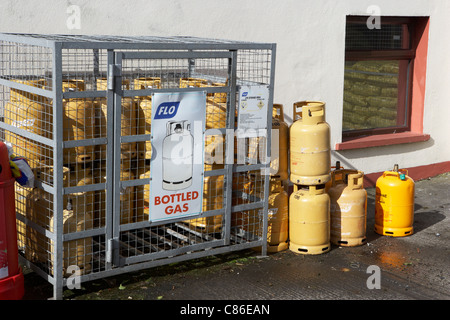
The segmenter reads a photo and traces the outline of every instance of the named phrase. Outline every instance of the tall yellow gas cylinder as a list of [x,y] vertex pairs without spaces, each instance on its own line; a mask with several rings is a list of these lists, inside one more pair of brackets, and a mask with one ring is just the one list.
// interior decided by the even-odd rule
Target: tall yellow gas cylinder
[[[94,139],[95,117],[93,103],[87,99],[63,99],[63,107],[64,111],[63,116],[63,136],[65,141],[70,140]],[[79,162],[95,160],[94,150],[94,146],[82,146],[71,149],[67,149],[64,151],[63,160],[65,164],[73,164]],[[65,80],[62,84],[63,91],[84,91],[84,82],[81,80],[74,79],[72,80]]]
[[[136,119],[137,111],[137,103],[133,98],[125,97],[122,98],[121,113],[121,136],[125,136],[136,135],[137,131],[137,123]],[[108,116],[107,111],[107,102],[106,98],[101,98],[96,101],[96,107],[99,111],[99,115],[97,119],[96,130],[97,128],[96,137],[106,137],[107,123]],[[121,164],[125,167],[130,166],[129,163],[136,157],[137,153],[136,142],[121,143]],[[99,78],[97,81],[97,90],[107,90],[107,78]],[[100,159],[105,160],[106,158],[106,146],[102,145],[99,153]],[[121,84],[128,90],[129,88],[129,83],[128,79],[124,79]]]
[[[223,202],[224,176],[210,176],[204,178],[203,200],[202,207],[202,211],[205,211],[221,209],[223,206]],[[187,221],[191,226],[203,232],[209,233],[220,232],[222,226],[222,222],[223,216],[220,214],[215,216],[204,217],[193,219]]]
[[308,254],[320,254],[330,251],[330,200],[329,195],[325,192],[324,185],[318,186],[299,186],[294,184],[294,190],[289,199],[289,239],[290,237],[289,249],[295,253]]
[[[285,180],[289,178],[288,171],[288,155],[289,133],[289,128],[287,124],[284,120],[283,105],[281,104],[273,104],[272,123],[271,150],[270,173],[271,177],[280,180]],[[265,156],[265,147],[266,137],[253,137],[248,139],[249,143],[248,153],[248,157],[251,163],[257,163],[257,159]],[[239,147],[245,147],[242,140],[238,142],[242,145],[235,144],[235,155],[237,155]]]
[[[10,101],[5,105],[4,112],[4,122],[17,128],[23,129],[29,132],[48,138],[52,139],[52,110],[47,98],[21,90],[10,89]],[[15,154],[25,157],[32,168],[39,166],[43,162],[47,160],[51,157],[50,150],[30,139],[18,135],[9,131],[5,131],[5,140],[13,144]],[[34,87],[41,88],[45,88],[46,82],[43,78],[36,80],[15,80],[15,82]]]
[[268,197],[268,219],[267,242],[267,252],[277,252],[285,250],[289,247],[288,240],[289,227],[288,202],[289,198],[287,192],[285,191],[281,181],[275,179],[271,179],[269,188],[270,193]]
[[[80,273],[81,275],[90,273],[92,271],[93,249],[93,241],[92,236],[80,239],[67,241],[64,241],[63,260],[63,274],[66,276],[72,275],[72,273],[67,269],[71,266],[76,266],[80,268]],[[83,231],[93,229],[93,221],[90,213],[78,213],[73,210],[67,209],[63,209],[63,230],[64,234]],[[53,270],[53,262],[56,257],[55,256],[54,246],[50,246],[49,261],[51,273]],[[53,216],[50,222],[51,227],[53,229],[54,221]]]
[[[136,222],[148,221],[149,217],[149,212],[150,190],[150,185],[148,182],[147,184],[138,186],[135,187],[136,199]],[[140,174],[138,178],[143,179],[150,178],[150,169],[145,172]]]
[[[137,111],[138,119],[138,134],[151,134],[151,121],[152,101],[151,96],[145,96],[143,97],[139,97],[138,102],[138,107]],[[157,77],[142,77],[134,80],[134,90],[140,90],[152,88],[159,89],[161,88],[161,78]],[[145,142],[139,143],[138,147],[139,151],[139,158],[144,159],[151,159],[151,144],[150,140]]]
[[[318,101],[301,101],[294,104],[294,120],[296,115],[300,115],[301,119],[297,120],[291,125],[289,134],[290,138],[290,171],[291,169],[290,179],[294,184],[305,185],[316,185],[323,184],[330,180],[331,155],[330,140],[330,127],[325,121],[325,103]],[[299,107],[303,108],[301,112],[297,110]]]
[[[64,203],[67,203],[66,208],[73,211],[75,216],[81,216],[87,213],[93,220],[94,218],[95,191],[84,191],[82,192],[73,193],[64,195]],[[77,186],[81,186],[90,185],[95,183],[92,172],[90,167],[79,164],[72,167],[70,171],[68,182],[68,187]]]
[[[289,178],[288,171],[288,158],[289,136],[289,128],[286,122],[284,122],[284,113],[282,104],[273,104],[272,131],[271,149],[271,153],[270,172],[272,177],[281,180],[286,180]],[[278,134],[275,134],[275,129]]]
[[[253,181],[249,177],[248,173],[242,172],[237,172],[233,174],[232,193],[232,206],[249,203],[249,198],[254,192],[255,187]],[[239,226],[243,226],[249,224],[245,221],[248,219],[245,212],[236,211],[238,212],[232,212],[231,227]]]
[[223,169],[225,162],[225,141],[224,136],[220,135],[206,135],[205,138],[204,161],[204,170],[207,171],[212,170]]
[[375,232],[379,234],[397,237],[407,236],[413,234],[414,206],[414,199],[415,185],[413,179],[409,178],[407,169],[398,169],[398,165],[396,164],[393,171],[385,171],[382,176],[377,179],[376,186],[375,215]]
[[356,170],[349,170],[339,169],[331,172],[331,177],[332,185],[328,191],[330,198],[330,215],[331,219],[330,232],[331,242],[336,245],[341,246],[356,246],[364,244],[366,239],[367,193],[363,186],[363,179],[364,175],[362,171]]
[[[148,201],[146,211],[141,200],[139,200],[141,196],[136,197],[135,186],[120,187],[120,224],[126,224],[136,222],[136,213],[141,215],[141,222],[143,217],[146,213],[148,219]],[[106,206],[106,190],[98,190],[96,194],[95,213],[94,218],[97,225],[102,226],[105,226]],[[99,170],[99,174],[94,175],[97,183],[106,183],[111,182],[107,179],[106,170],[102,168]],[[121,182],[122,181],[134,180],[135,174],[131,171],[121,170],[120,175]],[[139,204],[139,208],[144,209],[145,213],[142,211],[135,212],[135,206]],[[144,179],[144,176],[140,177]],[[148,200],[148,193],[147,198]]]
[[[39,188],[33,188],[26,194],[25,205],[21,208],[25,211],[19,212],[22,214],[29,220],[46,230],[49,229],[53,213],[53,199],[52,195]],[[29,226],[26,226],[25,235],[25,256],[27,260],[34,262],[39,262],[46,263],[49,259],[49,253],[50,241],[44,234]],[[33,172],[35,176],[35,179],[47,184],[53,185],[53,166],[42,165],[41,167],[34,168]],[[63,181],[65,188],[68,182],[69,168],[63,167]],[[66,208],[67,204],[67,199],[63,199],[63,207]],[[53,228],[48,231],[53,232]]]
[[224,102],[223,96],[215,95],[207,98],[206,105],[206,116],[205,129],[221,128],[226,128],[227,112],[227,108],[226,97]]
[[[83,191],[64,195],[65,205],[63,212],[63,225],[64,233],[78,232],[93,229],[94,225],[94,215],[95,191]],[[92,268],[92,249],[93,242],[92,237],[88,237],[81,239],[68,241],[64,241],[63,271],[66,276],[69,266],[74,265],[78,266],[82,274],[90,273]],[[93,184],[94,180],[91,172],[91,168],[80,165],[75,165],[70,171],[68,182],[68,186],[81,186]],[[49,224],[53,228],[54,221],[53,216]],[[51,254],[54,255],[53,247],[51,247]]]

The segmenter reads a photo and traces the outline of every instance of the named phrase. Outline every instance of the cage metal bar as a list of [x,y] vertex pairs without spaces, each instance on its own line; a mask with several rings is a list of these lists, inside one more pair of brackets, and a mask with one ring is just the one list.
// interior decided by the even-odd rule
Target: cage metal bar
[[[223,231],[224,240],[226,245],[230,245],[231,221],[232,197],[233,164],[234,162],[234,131],[232,135],[229,130],[226,135],[226,162],[225,169],[227,172],[225,176],[226,190],[225,188],[224,203],[225,212],[224,221],[225,227]],[[236,93],[237,70],[237,51],[231,51],[232,56],[229,60],[229,71],[231,91],[229,97],[227,117],[227,128],[234,130],[235,122],[235,108],[237,91]]]
[[[107,136],[108,140],[106,165],[107,175],[106,204],[105,220],[107,233],[106,236],[107,241],[106,246],[107,256],[113,259],[107,259],[106,264],[107,269],[112,269],[114,264],[118,263],[116,258],[117,254],[114,246],[116,239],[118,239],[119,233],[115,226],[114,221],[118,218],[120,209],[120,199],[119,190],[115,190],[114,185],[120,184],[120,175],[116,173],[121,169],[114,166],[118,158],[120,164],[120,142],[114,140],[118,131],[120,136],[120,108],[114,106],[121,106],[121,97],[117,96],[117,92],[112,90],[107,90],[107,113],[109,121],[107,121]],[[107,62],[108,66],[116,63],[117,57],[112,50],[108,50],[107,55]],[[113,79],[116,90],[121,88],[121,79]],[[107,78],[109,82],[115,76],[110,73],[110,68],[108,67]]]
[[49,98],[53,98],[53,92],[46,89],[43,89],[36,87],[31,86],[16,82],[8,80],[4,78],[0,78],[0,85],[6,86],[15,89],[24,91],[41,96]]
[[[156,92],[164,93],[167,92],[179,92],[198,91],[198,88],[172,88],[168,89],[163,88],[159,89],[153,89],[131,90],[124,90],[123,93],[123,97],[128,97],[149,96]],[[206,91],[208,92],[206,93],[228,93],[229,91],[228,87],[226,86],[224,87],[203,87],[202,89]]]
[[[63,208],[63,158],[60,156],[63,152],[62,144],[55,143],[53,159],[55,169],[53,178],[55,191],[54,196],[54,216],[53,214],[55,240],[53,243],[54,249],[53,262],[54,277],[55,281],[53,293],[53,298],[58,300],[62,299],[63,275],[62,271],[63,267],[63,215],[62,216]],[[63,126],[57,124],[63,123],[62,88],[62,50],[60,44],[54,42],[53,51],[53,81],[52,85],[53,91],[53,135],[56,141],[63,141]]]
[[[266,159],[271,159],[271,147],[272,141],[271,136],[272,120],[273,104],[273,100],[275,72],[276,48],[276,44],[274,44],[272,48],[271,55],[270,78],[271,80],[269,84],[269,97],[267,115],[267,129],[266,127],[267,137],[265,145],[267,157]],[[264,201],[263,212],[262,241],[263,243],[261,251],[262,256],[267,256],[267,241],[268,219],[268,201]],[[268,198],[270,185],[269,180],[269,176],[270,172],[268,172],[270,169],[270,161],[269,161],[265,168],[266,171],[265,173],[264,192],[265,198]]]
[[122,59],[193,59],[216,58],[231,58],[231,54],[227,51],[217,51],[213,52],[203,51],[189,51],[187,52],[183,51],[179,52],[175,51],[169,51],[147,52],[129,52],[126,51],[122,52]]
[[55,145],[55,141],[42,136],[32,132],[30,132],[21,128],[17,128],[11,125],[4,122],[0,122],[0,128],[13,132],[14,132],[24,137],[29,139],[43,144],[50,147],[54,147]]

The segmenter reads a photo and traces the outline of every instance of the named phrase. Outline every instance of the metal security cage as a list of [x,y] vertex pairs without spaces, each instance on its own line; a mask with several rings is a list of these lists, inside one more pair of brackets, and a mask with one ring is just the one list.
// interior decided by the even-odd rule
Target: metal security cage
[[[261,247],[262,255],[266,255],[267,225],[267,197],[270,177],[267,173],[270,145],[270,129],[264,137],[243,138],[235,135],[239,89],[243,86],[265,86],[269,91],[266,128],[271,128],[275,55],[275,44],[254,43],[184,37],[134,37],[10,34],[0,34],[0,132],[2,140],[11,144],[15,154],[26,158],[35,175],[35,188],[23,187],[16,183],[16,210],[20,260],[54,285],[54,299],[61,299],[64,286],[75,277],[81,282],[170,263],[254,247]],[[204,143],[203,199],[201,214],[194,217],[173,219],[166,222],[150,221],[149,214],[152,146],[151,115],[153,94],[160,92],[192,92],[202,91],[206,96]],[[264,149],[263,156],[256,156],[258,148]]]

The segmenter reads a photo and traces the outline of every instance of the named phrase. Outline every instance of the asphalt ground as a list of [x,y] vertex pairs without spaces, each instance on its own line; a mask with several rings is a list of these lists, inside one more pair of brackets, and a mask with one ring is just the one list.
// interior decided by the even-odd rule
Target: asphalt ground
[[[81,289],[64,290],[64,300],[159,301],[158,305],[175,314],[202,312],[208,312],[202,306],[210,305],[216,309],[215,314],[229,315],[256,314],[261,311],[264,305],[284,301],[395,301],[406,300],[413,301],[450,300],[450,172],[431,178],[415,182],[414,234],[404,237],[390,237],[377,234],[373,231],[374,219],[375,188],[368,188],[367,233],[367,244],[355,247],[338,247],[333,245],[330,251],[319,255],[303,255],[287,250],[260,257],[260,251],[247,250],[187,261],[83,283]],[[52,297],[52,287],[34,272],[24,269],[26,290],[24,300],[46,300]],[[247,301],[244,308],[235,301]],[[411,314],[411,310],[406,309],[404,315]],[[170,307],[169,301],[175,302],[174,307]],[[234,305],[225,302],[234,300]]]

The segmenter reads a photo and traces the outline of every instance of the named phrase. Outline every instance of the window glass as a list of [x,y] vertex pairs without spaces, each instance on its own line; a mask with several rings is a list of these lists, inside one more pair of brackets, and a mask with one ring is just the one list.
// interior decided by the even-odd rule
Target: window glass
[[[346,50],[379,50],[408,49],[410,44],[408,34],[408,26],[405,24],[381,24],[379,29],[374,28],[370,30],[365,23],[349,23],[346,27]],[[381,18],[381,22],[386,19]]]
[[381,23],[379,28],[369,28],[366,22],[367,18],[351,16],[347,18],[345,43],[346,47],[344,81],[343,122],[343,136],[347,137],[386,133],[394,133],[408,130],[410,123],[409,117],[412,75],[411,73],[415,51],[411,48],[411,32],[412,20],[408,18],[381,17]]
[[[406,76],[402,77],[401,73],[408,74],[402,70],[407,68],[407,61],[386,60],[370,60],[366,61],[346,61],[344,81],[343,128],[344,131],[385,127],[391,127],[405,125],[405,105],[406,101],[399,96],[399,88],[399,84],[407,80]],[[402,97],[406,97],[406,92],[400,92]],[[408,87],[401,84],[400,88]]]

